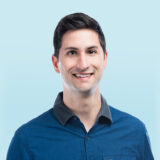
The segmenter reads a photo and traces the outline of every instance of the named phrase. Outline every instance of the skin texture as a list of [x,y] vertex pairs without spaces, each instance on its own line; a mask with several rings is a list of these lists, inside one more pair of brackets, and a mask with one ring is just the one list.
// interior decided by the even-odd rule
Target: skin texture
[[106,66],[107,60],[107,52],[104,54],[103,50],[100,44],[98,34],[94,31],[90,29],[80,29],[68,31],[63,35],[62,39],[62,43],[61,47],[59,51],[59,60],[52,54],[52,61],[56,72],[61,74],[63,82],[63,100],[66,105],[79,117],[81,121],[84,125],[87,131],[92,127],[96,120],[99,111],[101,106],[101,100],[99,88],[99,82],[103,74],[103,72]]

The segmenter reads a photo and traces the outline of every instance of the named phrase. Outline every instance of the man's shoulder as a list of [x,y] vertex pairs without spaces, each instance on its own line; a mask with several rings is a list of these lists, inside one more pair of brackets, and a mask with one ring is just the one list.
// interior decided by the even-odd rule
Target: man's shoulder
[[24,135],[28,136],[27,135],[29,136],[30,134],[34,134],[35,131],[35,133],[38,132],[42,132],[44,129],[44,132],[46,128],[49,127],[55,127],[53,126],[57,125],[57,121],[55,117],[53,112],[53,108],[52,108],[47,111],[34,118],[26,123],[22,125],[16,130],[16,134]]
[[146,129],[144,123],[138,118],[128,113],[115,108],[111,106],[109,106],[112,117],[113,124],[129,128],[134,128],[136,132],[137,131],[141,131],[142,134],[142,130],[144,134],[147,131],[145,131]]

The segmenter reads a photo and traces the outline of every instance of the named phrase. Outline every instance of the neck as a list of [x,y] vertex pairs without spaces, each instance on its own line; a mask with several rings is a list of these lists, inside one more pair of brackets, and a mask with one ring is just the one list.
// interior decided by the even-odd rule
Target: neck
[[64,90],[63,93],[63,100],[65,104],[73,113],[79,117],[81,121],[84,125],[87,131],[93,126],[97,118],[101,105],[101,98],[99,89],[98,89],[93,93],[69,93],[68,91]]

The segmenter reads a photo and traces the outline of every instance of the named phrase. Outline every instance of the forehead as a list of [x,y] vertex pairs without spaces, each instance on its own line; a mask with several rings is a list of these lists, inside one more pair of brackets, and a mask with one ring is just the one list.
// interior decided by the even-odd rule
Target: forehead
[[72,30],[68,31],[63,35],[62,40],[61,48],[70,47],[70,46],[80,48],[78,47],[82,48],[80,47],[86,47],[95,45],[100,47],[100,43],[98,34],[94,30],[88,29],[79,29],[77,30]]

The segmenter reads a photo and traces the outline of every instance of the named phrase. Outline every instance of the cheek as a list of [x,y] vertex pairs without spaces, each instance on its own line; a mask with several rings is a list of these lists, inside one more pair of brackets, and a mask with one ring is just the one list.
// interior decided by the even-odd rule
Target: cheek
[[73,66],[71,62],[70,63],[64,62],[62,62],[61,64],[60,62],[59,69],[62,74],[64,73],[64,74],[68,72],[72,69],[72,65]]
[[92,62],[97,69],[102,70],[104,67],[104,60],[100,58],[97,58],[92,61]]

